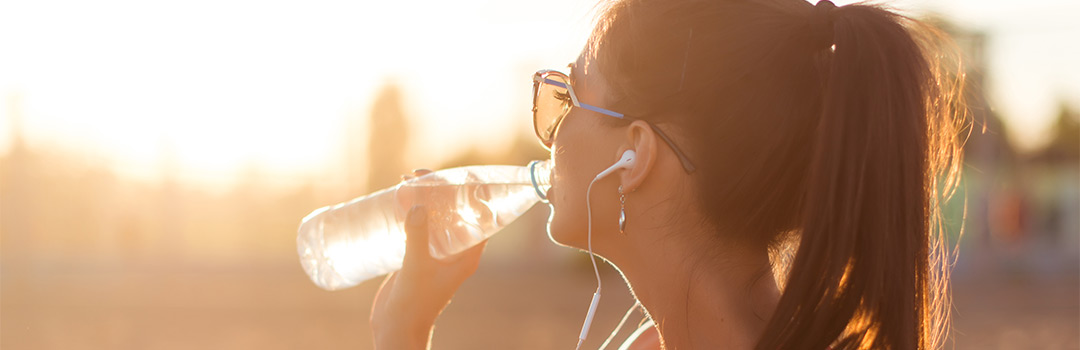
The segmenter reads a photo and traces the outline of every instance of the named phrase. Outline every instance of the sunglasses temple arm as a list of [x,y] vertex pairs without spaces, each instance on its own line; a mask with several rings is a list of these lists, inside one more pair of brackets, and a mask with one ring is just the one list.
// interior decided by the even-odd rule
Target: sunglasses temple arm
[[672,149],[681,162],[681,164],[688,174],[693,172],[697,169],[688,158],[677,148],[672,140],[664,133],[661,130],[651,123],[648,123],[651,129],[659,135]]

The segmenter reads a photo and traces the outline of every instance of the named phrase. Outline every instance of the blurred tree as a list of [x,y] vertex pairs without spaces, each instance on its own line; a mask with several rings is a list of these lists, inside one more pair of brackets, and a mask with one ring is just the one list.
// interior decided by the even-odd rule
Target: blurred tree
[[36,198],[29,193],[30,181],[34,175],[30,172],[33,162],[32,155],[27,150],[23,135],[22,120],[22,100],[21,95],[11,93],[8,97],[8,110],[10,131],[12,140],[11,147],[7,154],[0,158],[0,233],[5,249],[0,256],[9,257],[22,252],[12,247],[24,248],[34,230],[34,223],[29,217],[30,212],[27,208],[32,206]]
[[1046,147],[1035,155],[1035,162],[1054,163],[1070,163],[1074,164],[1080,161],[1080,113],[1072,109],[1069,105],[1062,103],[1058,117],[1052,128],[1050,140]]
[[406,147],[409,141],[409,125],[404,111],[401,90],[397,84],[391,81],[384,84],[377,95],[372,108],[368,142],[368,148],[369,155],[367,167],[367,183],[365,191],[371,191],[393,185],[400,181],[400,176],[408,171],[405,164]]

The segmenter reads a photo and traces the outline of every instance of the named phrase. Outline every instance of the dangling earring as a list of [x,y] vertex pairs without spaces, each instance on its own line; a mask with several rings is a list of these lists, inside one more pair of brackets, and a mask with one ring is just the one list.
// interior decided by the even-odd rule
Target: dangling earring
[[626,220],[625,209],[625,195],[621,185],[617,188],[620,195],[620,207],[619,228],[619,232],[625,235]]

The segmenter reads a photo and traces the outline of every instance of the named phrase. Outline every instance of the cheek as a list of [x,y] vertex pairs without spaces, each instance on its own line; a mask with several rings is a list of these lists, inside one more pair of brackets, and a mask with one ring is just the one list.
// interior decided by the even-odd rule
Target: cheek
[[551,213],[548,224],[549,237],[557,244],[581,248],[585,246],[587,224],[585,198],[588,182],[592,179],[587,177],[589,170],[588,154],[581,151],[589,149],[588,145],[579,145],[572,142],[584,140],[568,133],[558,135],[552,149],[554,166],[551,196]]
[[584,191],[580,185],[581,181],[573,177],[573,174],[567,174],[569,169],[574,169],[565,157],[556,156],[556,170],[553,177],[553,185],[550,194],[551,212],[548,223],[548,234],[552,241],[561,245],[581,247],[581,241],[584,236],[583,230],[586,224],[584,197]]

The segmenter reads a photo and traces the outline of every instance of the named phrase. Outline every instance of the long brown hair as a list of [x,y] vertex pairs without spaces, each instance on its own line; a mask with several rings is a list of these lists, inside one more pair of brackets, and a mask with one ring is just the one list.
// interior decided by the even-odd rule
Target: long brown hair
[[964,127],[958,90],[963,74],[943,35],[920,22],[878,6],[861,4],[836,7],[829,1],[815,6],[802,0],[619,0],[607,3],[588,46],[597,68],[613,89],[613,109],[640,116],[678,136],[699,168],[692,177],[699,191],[696,197],[712,225],[732,239],[754,249],[795,250],[778,281],[784,292],[757,347],[761,349],[901,349],[934,348],[943,343],[948,323],[948,252],[943,236],[939,207],[957,181],[960,159],[960,130]]

